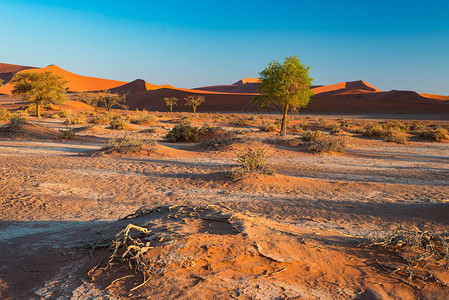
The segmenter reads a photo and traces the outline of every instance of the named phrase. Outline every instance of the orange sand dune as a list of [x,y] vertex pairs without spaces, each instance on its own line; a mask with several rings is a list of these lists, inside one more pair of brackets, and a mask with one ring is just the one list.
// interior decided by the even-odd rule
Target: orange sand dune
[[[416,92],[406,91],[375,92],[364,89],[335,89],[332,91],[330,87],[328,92],[319,93],[312,97],[311,101],[307,108],[301,110],[301,112],[308,113],[336,113],[341,114],[364,113],[413,113],[417,114],[428,113],[432,114],[434,113],[441,114],[449,111],[449,101],[445,101],[423,97]],[[176,111],[190,111],[189,107],[184,106],[184,98],[190,95],[203,95],[207,101],[199,106],[198,111],[201,112],[280,112],[275,108],[266,108],[262,109],[252,103],[252,99],[259,94],[255,93],[232,93],[214,92],[202,90],[176,89],[167,89],[165,88],[127,95],[127,103],[131,109],[143,109],[159,111],[168,111],[162,100],[165,97],[175,97],[181,100],[175,108]],[[346,83],[338,85],[346,87]]]
[[361,80],[357,81],[347,82],[341,82],[333,85],[329,85],[312,88],[312,91],[316,94],[340,90],[351,90],[355,89],[360,90],[364,90],[374,92],[381,92],[381,91],[370,84]]
[[449,100],[449,96],[436,95],[432,94],[418,94],[421,96],[426,98],[435,99],[446,101],[448,101]]
[[[72,92],[93,91],[97,91],[106,89],[110,89],[118,86],[126,84],[126,82],[98,78],[92,77],[88,77],[75,74],[64,70],[55,65],[51,65],[44,68],[39,69],[25,70],[19,72],[28,72],[32,71],[37,72],[43,72],[50,71],[62,76],[68,81],[67,88],[68,86],[68,91]],[[11,94],[12,88],[12,84],[6,84],[0,88],[0,94]]]
[[0,63],[0,79],[3,80],[3,83],[7,83],[11,80],[15,73],[26,69],[35,69],[34,67],[17,65],[10,64]]
[[133,81],[117,87],[111,89],[112,92],[117,93],[122,95],[148,91],[149,90],[154,90],[162,88],[174,88],[173,86],[169,85],[157,85],[151,84],[141,79],[137,79]]
[[260,79],[256,78],[245,78],[231,85],[221,85],[201,87],[193,89],[194,90],[198,90],[215,92],[232,93],[257,93],[259,92],[259,88]]

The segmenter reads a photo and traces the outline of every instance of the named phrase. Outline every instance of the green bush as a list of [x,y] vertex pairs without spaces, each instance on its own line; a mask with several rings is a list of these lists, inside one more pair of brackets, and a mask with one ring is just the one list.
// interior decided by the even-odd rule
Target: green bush
[[165,138],[170,142],[198,142],[200,138],[201,129],[199,127],[183,124],[179,124],[181,125],[176,125],[166,136]]
[[0,109],[0,120],[9,121],[11,118],[11,114],[8,110],[4,109]]

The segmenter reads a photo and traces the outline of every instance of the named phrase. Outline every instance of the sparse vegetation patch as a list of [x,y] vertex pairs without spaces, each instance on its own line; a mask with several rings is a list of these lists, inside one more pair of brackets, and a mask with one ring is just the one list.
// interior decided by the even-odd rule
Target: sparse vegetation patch
[[254,173],[265,174],[272,174],[273,172],[269,165],[267,163],[267,153],[265,149],[261,148],[254,149],[249,149],[244,153],[237,157],[237,166],[231,170],[231,175],[235,181],[241,180]]

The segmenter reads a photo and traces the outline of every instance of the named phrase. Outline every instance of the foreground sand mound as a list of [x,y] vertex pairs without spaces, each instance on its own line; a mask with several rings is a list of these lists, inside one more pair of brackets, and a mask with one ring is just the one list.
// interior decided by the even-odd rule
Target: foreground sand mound
[[[126,82],[92,77],[83,76],[72,73],[62,69],[55,65],[51,65],[44,68],[28,70],[23,70],[19,72],[45,72],[50,71],[55,73],[63,77],[68,82],[67,86],[69,92],[95,91],[109,89],[126,84]],[[12,89],[12,85],[8,83],[1,87],[0,88],[0,93],[7,94],[11,94]]]
[[58,131],[34,124],[26,123],[20,129],[13,131],[7,131],[8,124],[3,126],[0,131],[0,136],[5,136],[19,138],[42,140],[55,140],[58,134]]
[[[303,299],[353,299],[357,297],[366,297],[360,299],[407,299],[433,296],[437,298],[447,295],[444,287],[432,282],[413,281],[383,270],[381,264],[397,264],[401,259],[383,251],[358,246],[360,239],[343,235],[336,232],[295,226],[276,222],[221,206],[212,205],[201,207],[176,205],[171,207],[142,208],[120,221],[110,225],[101,232],[102,237],[115,236],[111,239],[99,239],[90,243],[95,257],[103,257],[103,264],[93,265],[89,274],[93,282],[104,288],[114,297],[202,299]],[[96,250],[111,244],[113,252]]]
[[74,113],[78,113],[81,111],[95,111],[95,108],[85,103],[77,101],[69,100],[59,105],[60,110],[61,109],[63,109],[72,111]]

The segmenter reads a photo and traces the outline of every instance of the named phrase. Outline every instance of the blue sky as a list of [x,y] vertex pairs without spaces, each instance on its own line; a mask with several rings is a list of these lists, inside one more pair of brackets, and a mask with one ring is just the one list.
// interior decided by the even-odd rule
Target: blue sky
[[77,74],[129,81],[140,78],[154,84],[170,84],[183,88],[232,83],[244,77],[255,77],[272,60],[281,60],[296,53],[303,63],[310,66],[315,85],[362,79],[383,90],[398,89],[449,95],[449,1],[300,1],[197,1],[16,1],[0,0],[1,21],[0,26],[0,62],[42,67],[52,63]]

